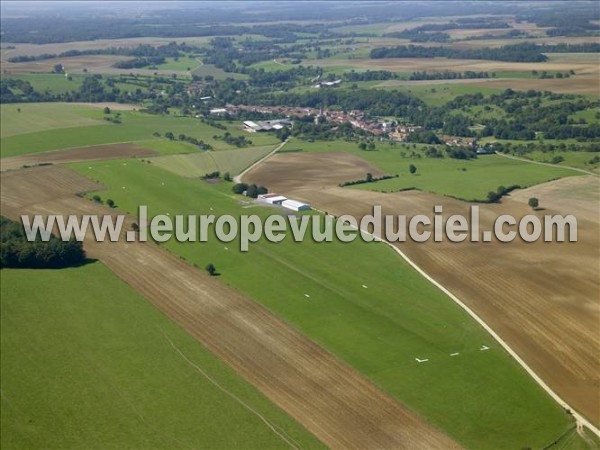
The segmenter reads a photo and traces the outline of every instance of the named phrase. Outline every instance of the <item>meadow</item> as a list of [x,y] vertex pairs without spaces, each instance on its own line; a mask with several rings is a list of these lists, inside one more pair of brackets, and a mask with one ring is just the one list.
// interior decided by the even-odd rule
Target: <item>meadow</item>
[[[179,243],[173,240],[164,244],[166,248],[200,267],[212,262],[219,272],[221,280],[266,306],[306,335],[337,355],[391,394],[468,447],[479,448],[492,446],[496,448],[541,447],[571,427],[571,420],[521,369],[501,348],[458,307],[413,270],[385,245],[359,241],[349,244],[338,243],[292,242],[289,238],[278,244],[262,241],[251,246],[248,253],[237,252],[238,242],[220,243],[213,236],[205,243]],[[108,191],[98,192],[103,198],[112,197],[123,211],[136,212],[139,204],[148,205],[150,214],[258,214],[264,218],[275,211],[246,202],[230,193],[230,182],[211,185],[196,179],[186,179],[137,160],[124,166],[120,161],[71,165],[75,170],[108,186]],[[430,358],[429,364],[417,364],[415,358]],[[490,346],[490,351],[479,351],[482,345]],[[458,359],[448,356],[459,351]]]
[[[7,448],[232,448],[236,447],[287,448],[287,444],[256,415],[239,402],[244,402],[279,430],[307,449],[324,447],[312,435],[160,312],[98,261],[78,268],[52,270],[2,269],[1,274],[2,338],[1,369],[2,388],[1,411],[2,427],[1,446]],[[205,376],[215,380],[223,391]]]
[[149,160],[152,164],[181,176],[186,177],[199,177],[209,173],[219,171],[222,175],[228,171],[232,176],[238,174],[251,165],[274,150],[275,146],[265,146],[215,152],[207,152],[188,154],[182,154],[154,157]]
[[[293,147],[309,152],[328,152],[345,151],[367,160],[389,175],[399,175],[398,177],[369,184],[356,185],[354,188],[388,192],[410,189],[416,189],[467,200],[486,200],[488,192],[495,191],[500,186],[518,185],[524,187],[567,176],[574,176],[580,174],[567,168],[541,166],[509,159],[496,155],[482,155],[472,160],[459,160],[446,157],[441,159],[424,157],[422,150],[427,145],[419,144],[396,144],[378,144],[375,151],[361,151],[355,143],[341,141],[321,142],[310,142],[295,141]],[[416,174],[410,174],[409,167],[412,163],[417,169]]]
[[[229,131],[234,136],[244,136],[250,139],[254,146],[272,145],[278,142],[276,137],[264,134],[254,134],[250,136],[242,130],[238,123],[227,125],[227,130],[221,130],[202,123],[197,119],[186,117],[151,115],[136,111],[120,111],[122,123],[114,124],[101,120],[103,116],[102,109],[82,107],[65,104],[17,104],[1,106],[4,136],[0,139],[0,156],[5,157],[68,148],[72,148],[103,144],[158,140],[153,135],[156,131],[162,135],[170,131],[176,136],[184,134],[203,140],[217,150],[225,150],[237,148],[212,137]],[[150,144],[152,149],[161,150],[170,144]],[[179,147],[192,152],[190,146]],[[21,113],[16,112],[17,108],[21,108]],[[172,145],[168,153],[172,153]]]

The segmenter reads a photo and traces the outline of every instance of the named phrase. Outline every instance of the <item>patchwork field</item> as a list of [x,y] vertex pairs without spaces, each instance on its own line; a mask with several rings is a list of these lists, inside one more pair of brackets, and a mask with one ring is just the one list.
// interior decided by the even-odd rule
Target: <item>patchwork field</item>
[[98,261],[79,268],[56,270],[27,270],[3,269],[1,273],[2,341],[1,367],[2,391],[2,448],[140,448],[144,447],[185,448],[198,447],[231,448],[250,444],[263,448],[289,448],[288,440],[304,448],[322,448],[321,444],[305,429],[274,405],[230,368],[200,345],[195,339],[170,320]]
[[[419,71],[435,72],[454,71],[462,72],[467,71],[484,71],[496,73],[497,79],[475,79],[418,81],[392,80],[381,82],[377,87],[413,86],[447,84],[453,85],[458,84],[471,86],[477,90],[490,88],[494,89],[507,88],[528,90],[532,89],[600,96],[599,71],[599,56],[595,54],[551,54],[549,61],[542,63],[523,63],[496,61],[437,58],[392,58],[382,59],[356,58],[346,60],[333,58],[316,60],[304,60],[303,65],[317,65],[326,68],[330,67],[340,72],[350,70],[387,70],[399,73],[409,73]],[[525,76],[521,79],[514,77],[513,73],[530,73],[534,70],[552,72],[567,72],[574,69],[575,74],[569,78],[557,79],[533,79],[529,76]],[[502,79],[505,72],[511,79]]]
[[[327,445],[335,447],[394,447],[422,445],[429,448],[454,448],[455,444],[447,437],[336,358],[265,309],[233,289],[204,274],[186,262],[153,244],[99,243],[87,238],[86,248],[90,256],[100,258],[107,266],[200,341],[213,353],[226,362],[274,402],[290,414]],[[19,212],[47,214],[52,213],[97,214],[111,210],[73,195],[90,185],[85,178],[59,167],[44,167],[4,173],[2,177],[2,200],[5,214],[14,218]],[[53,198],[42,203],[32,199],[49,195],[44,185],[56,178],[68,178],[70,182],[54,190]],[[279,434],[291,446],[295,446],[287,436]],[[559,425],[568,425],[560,420]]]
[[6,170],[17,169],[25,165],[49,164],[65,163],[83,161],[104,160],[130,157],[151,156],[158,154],[155,151],[139,147],[133,144],[114,144],[112,145],[103,145],[48,152],[36,153],[28,155],[4,158],[1,162],[1,169]]
[[245,149],[231,150],[216,152],[207,152],[190,154],[172,155],[152,158],[151,163],[156,166],[184,177],[199,177],[212,172],[218,171],[222,174],[229,172],[232,176],[241,173],[242,171],[274,150],[275,146],[267,146],[263,147],[256,147]]
[[[37,113],[37,103],[24,105],[2,105],[0,108],[7,121],[3,127],[7,134],[0,139],[0,149],[2,158],[47,151],[96,145],[148,141],[150,149],[172,153],[198,151],[195,147],[184,142],[172,141],[166,142],[162,139],[156,139],[153,135],[156,131],[162,135],[170,131],[176,136],[183,134],[198,138],[211,145],[216,150],[226,150],[238,148],[212,137],[229,131],[233,136],[250,136],[237,124],[229,125],[224,131],[202,123],[197,119],[187,117],[161,116],[146,114],[136,111],[119,111],[122,123],[116,124],[101,120],[104,115],[101,108],[93,108],[63,104],[53,104],[43,105]],[[278,139],[273,135],[254,134],[250,137],[253,146],[261,147],[277,143]],[[19,117],[31,116],[32,118],[21,121]],[[62,111],[68,111],[65,118],[61,118]],[[21,114],[15,111],[21,107]]]
[[[365,178],[367,172],[372,171],[374,176],[399,174],[397,178],[366,184],[358,185],[353,188],[386,192],[392,192],[411,188],[467,200],[486,200],[488,192],[495,191],[500,186],[518,185],[525,187],[558,178],[581,174],[567,168],[533,165],[495,155],[484,155],[472,160],[460,160],[449,158],[438,159],[422,157],[411,157],[411,152],[419,156],[424,145],[400,144],[393,146],[386,144],[379,144],[374,151],[360,151],[356,144],[340,141],[314,143],[295,141],[293,147],[304,151],[287,155],[282,159],[286,164],[280,169],[285,173],[294,173],[288,181],[308,179],[313,180],[316,175],[322,183],[331,185]],[[361,169],[363,173],[355,173],[354,178],[336,170],[346,166],[347,154],[353,155],[352,163],[358,170],[366,160],[378,169],[373,172],[373,167]],[[330,165],[331,160],[335,161],[336,169],[334,176],[322,171],[321,167]],[[412,163],[417,167],[417,173],[409,174],[409,167]],[[319,155],[309,155],[308,151]],[[272,176],[278,177],[276,170]]]
[[[493,442],[496,448],[511,448],[549,441],[559,436],[569,427],[570,420],[499,347],[456,306],[405,264],[396,254],[382,244],[342,243],[319,244],[304,240],[302,244],[286,241],[277,245],[263,242],[253,245],[247,254],[236,252],[237,242],[226,244],[210,239],[207,243],[197,244],[169,242],[166,248],[201,267],[212,261],[219,270],[221,280],[263,304],[303,333],[340,357],[395,397],[467,446],[484,447]],[[101,181],[109,189],[98,193],[114,199],[122,210],[134,212],[139,204],[148,204],[151,214],[168,212],[172,216],[185,213],[240,214],[256,213],[264,217],[274,212],[231,197],[228,183],[209,185],[199,180],[181,178],[153,166],[135,162],[126,166],[114,161],[73,166],[80,172]],[[354,177],[371,168],[367,165],[356,170],[350,161],[346,168],[327,172]],[[431,358],[431,364],[418,364],[414,358]],[[457,361],[448,356],[457,351],[463,356]],[[479,351],[482,345],[491,346],[491,351]],[[499,431],[508,427],[512,430],[511,435]]]
[[[435,279],[454,293],[479,314],[548,384],[595,424],[600,422],[598,398],[599,339],[597,328],[600,315],[597,255],[600,247],[597,198],[589,194],[586,208],[596,213],[578,218],[578,243],[564,244],[526,243],[518,240],[510,244],[492,243],[417,243],[410,241],[398,244],[399,248]],[[324,165],[322,155],[296,153],[276,155],[247,174],[244,181],[264,184],[279,192],[308,202],[334,215],[349,214],[359,217],[372,212],[372,205],[382,205],[384,214],[406,213],[431,215],[433,205],[442,205],[446,218],[451,214],[469,215],[468,204],[430,194],[415,192],[386,194],[335,187],[335,177],[327,185],[325,181],[330,173],[336,173],[340,157],[331,158]],[[492,222],[500,213],[519,217],[531,212],[523,198],[529,198],[530,194],[524,193],[521,200],[505,200],[501,204],[481,206],[481,229],[493,229]],[[540,202],[546,213],[577,214],[576,205],[564,202],[553,207],[552,197],[540,194]],[[586,176],[589,185],[599,184],[597,177]],[[357,178],[364,169],[356,171]],[[582,347],[582,341],[590,344]]]

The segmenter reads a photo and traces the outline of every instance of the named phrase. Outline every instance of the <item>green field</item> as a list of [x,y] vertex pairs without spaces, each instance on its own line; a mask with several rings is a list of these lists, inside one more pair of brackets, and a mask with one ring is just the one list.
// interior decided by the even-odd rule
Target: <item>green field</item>
[[231,72],[227,72],[211,64],[203,64],[193,69],[192,74],[201,77],[212,76],[216,80],[223,80],[228,78],[232,78],[237,80],[241,80],[248,79],[248,75],[237,73]]
[[62,103],[30,103],[26,104],[5,104],[0,106],[0,120],[2,124],[0,136],[4,145],[4,138],[21,134],[34,133],[42,131],[69,128],[79,126],[104,125],[102,108]]
[[[312,152],[322,152],[343,151],[351,153],[372,163],[385,173],[391,175],[399,174],[399,177],[370,184],[358,185],[354,188],[390,192],[412,188],[468,200],[486,200],[488,191],[495,191],[500,186],[518,185],[524,187],[567,176],[575,176],[581,173],[566,168],[541,166],[509,159],[496,155],[483,155],[473,160],[461,160],[449,158],[438,159],[423,157],[411,157],[412,152],[417,156],[422,156],[422,148],[428,146],[421,144],[398,144],[394,145],[378,144],[375,151],[360,151],[356,143],[339,141],[313,143],[296,141],[293,147]],[[418,168],[414,175],[409,174],[409,167],[412,163]]]
[[303,447],[316,448],[322,446],[313,436],[155,308],[100,263],[96,262],[79,268],[56,270],[25,270],[5,269],[1,270],[1,391],[2,448],[73,448],[289,448],[287,444],[257,416],[206,378],[174,349],[169,340],[190,360],[228,392],[236,396]]
[[[248,136],[237,123],[226,125],[228,130],[221,130],[202,123],[197,118],[154,115],[133,111],[121,111],[122,123],[114,124],[99,120],[103,115],[101,108],[80,107],[66,104],[13,104],[1,106],[3,132],[8,134],[0,139],[0,153],[2,157],[13,156],[67,148],[73,148],[92,145],[153,140],[153,133],[157,132],[163,135],[170,130],[176,136],[183,134],[201,139],[212,146],[216,150],[227,150],[237,148],[220,140],[212,139],[216,135],[222,135],[227,131],[236,136]],[[250,138],[254,146],[263,146],[276,144],[278,140],[275,136],[255,133]],[[16,112],[16,108],[21,108],[21,113]],[[168,149],[168,153],[173,153],[172,149]]]
[[213,172],[218,171],[222,174],[228,172],[232,175],[236,175],[274,150],[275,146],[267,146],[263,147],[256,147],[216,152],[211,151],[199,153],[163,156],[159,157],[155,157],[150,160],[152,164],[184,177],[198,177]]
[[23,74],[13,78],[18,78],[29,82],[36,91],[41,92],[50,91],[55,94],[60,94],[72,91],[77,91],[82,84],[84,77],[81,75],[70,75],[72,79],[70,81],[65,74],[47,73],[32,73],[30,74]]
[[157,65],[158,69],[164,70],[187,71],[193,71],[202,64],[196,57],[184,56],[186,57],[180,57],[175,60],[175,58],[167,58],[164,64]]
[[[253,245],[247,253],[238,253],[236,243],[220,243],[213,237],[206,243],[179,243],[172,240],[165,244],[168,249],[201,267],[210,262],[216,266],[225,282],[263,304],[308,336],[352,365],[369,378],[465,445],[472,448],[509,448],[540,447],[563,433],[572,421],[482,329],[478,326],[456,305],[414,271],[385,245],[358,241],[351,244],[334,243],[318,244],[308,240],[298,244],[287,240],[279,244],[261,242]],[[76,170],[101,182],[110,188],[100,194],[114,199],[122,210],[135,212],[140,204],[148,205],[151,214],[246,214],[255,213],[264,217],[274,210],[255,206],[242,207],[230,191],[230,183],[210,185],[196,179],[185,179],[153,166],[134,161],[124,166],[118,161],[72,165]],[[421,365],[415,362],[416,357],[428,357],[432,362]],[[491,351],[479,352],[481,345],[490,345]],[[448,357],[451,352],[460,352],[460,358]]]

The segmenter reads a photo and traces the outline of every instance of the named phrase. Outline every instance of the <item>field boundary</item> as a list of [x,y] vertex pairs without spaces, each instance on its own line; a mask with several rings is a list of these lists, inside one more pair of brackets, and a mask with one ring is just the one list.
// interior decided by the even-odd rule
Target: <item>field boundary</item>
[[[402,259],[406,262],[428,281],[444,293],[465,311],[497,341],[519,364],[534,380],[543,390],[547,393],[563,408],[569,411],[571,415],[575,418],[577,428],[586,427],[600,438],[600,429],[594,425],[574,409],[547,385],[539,375],[511,348],[509,344],[500,337],[481,317],[449,290],[429,275],[417,264],[412,260],[402,251],[391,243],[369,232],[356,227],[359,232],[373,237],[375,241],[386,244],[402,257]],[[316,210],[324,214],[326,213],[313,207]]]
[[233,180],[236,183],[240,183],[243,177],[246,173],[266,160],[279,151],[291,138],[289,136],[287,139],[277,146],[274,150],[258,160],[245,169],[239,174],[234,177]]
[[593,176],[600,177],[600,174],[589,171],[583,169],[570,166],[565,166],[556,164],[546,163],[539,161],[535,161],[510,155],[500,152],[495,152],[495,154],[506,158],[524,162],[539,165],[555,168],[562,168],[575,171]]

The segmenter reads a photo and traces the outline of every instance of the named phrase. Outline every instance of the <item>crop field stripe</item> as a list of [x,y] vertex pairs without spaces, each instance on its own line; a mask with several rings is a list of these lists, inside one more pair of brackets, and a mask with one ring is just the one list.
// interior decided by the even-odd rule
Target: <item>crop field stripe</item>
[[165,332],[161,328],[161,331],[171,347],[184,359],[186,363],[192,367],[211,383],[225,394],[229,396],[261,420],[270,429],[279,437],[291,447],[295,449],[299,449],[298,442],[293,442],[281,432],[277,430],[273,424],[263,415],[230,391],[225,388],[214,379],[200,367],[187,357],[174,343]]
[[[297,331],[268,310],[225,284],[210,278],[183,260],[152,243],[98,243],[89,235],[84,243],[88,254],[101,260],[116,274],[218,356],[327,445],[336,448],[394,448],[422,446],[433,448],[454,448],[458,445],[447,436],[369,381],[351,367]],[[73,195],[90,184],[86,179],[62,167],[44,167],[4,173],[2,177],[2,200],[10,198],[12,202],[5,212],[9,217],[16,217],[21,213],[57,214],[74,213],[80,214],[107,213],[111,210]],[[68,185],[51,193],[53,198],[39,203],[40,194],[45,192],[48,179],[62,174],[71,178]]]

